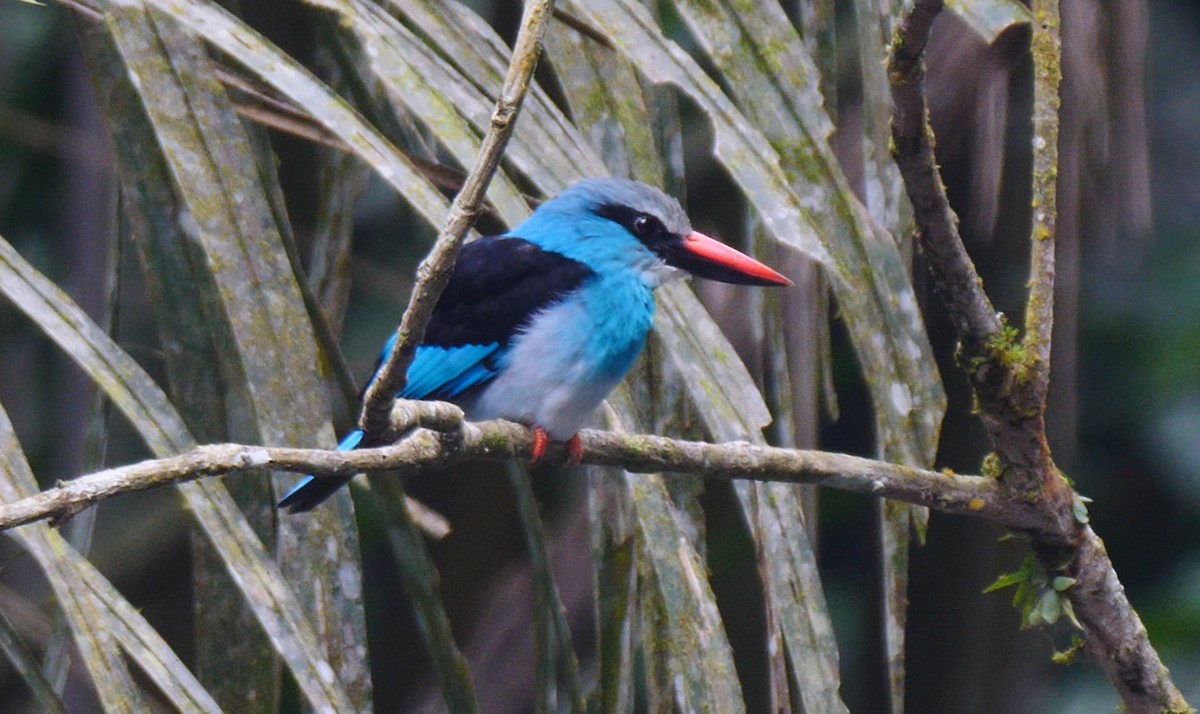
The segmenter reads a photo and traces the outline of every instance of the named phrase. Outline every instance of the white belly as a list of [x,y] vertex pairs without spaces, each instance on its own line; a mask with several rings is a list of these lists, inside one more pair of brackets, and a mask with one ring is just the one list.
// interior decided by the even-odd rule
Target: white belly
[[581,301],[571,300],[551,307],[539,316],[525,333],[515,339],[499,375],[465,408],[468,418],[475,420],[502,418],[542,427],[555,440],[566,441],[586,424],[603,400],[619,382],[640,351],[649,325],[649,314],[642,325],[627,325],[615,339],[600,339],[599,335],[612,333],[598,328],[595,316]]

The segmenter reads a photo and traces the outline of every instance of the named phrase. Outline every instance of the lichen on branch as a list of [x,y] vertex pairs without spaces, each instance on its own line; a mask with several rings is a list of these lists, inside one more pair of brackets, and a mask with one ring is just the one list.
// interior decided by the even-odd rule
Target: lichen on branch
[[994,310],[958,233],[957,221],[949,205],[936,161],[924,85],[924,52],[934,20],[943,7],[943,0],[917,0],[897,26],[888,66],[893,102],[893,153],[914,208],[918,240],[941,299],[949,313],[960,340],[959,363],[969,376],[981,418],[995,449],[985,461],[984,476],[998,485],[1002,512],[1022,508],[1045,527],[1023,528],[1048,579],[1067,578],[1075,584],[1064,594],[1087,634],[1083,646],[1103,669],[1129,712],[1192,711],[1171,679],[1124,592],[1100,539],[1077,513],[1080,499],[1055,466],[1046,437],[1044,416],[1049,377],[1053,318],[1055,204],[1061,43],[1057,0],[1033,0],[1034,104],[1034,153],[1030,288],[1021,337]]

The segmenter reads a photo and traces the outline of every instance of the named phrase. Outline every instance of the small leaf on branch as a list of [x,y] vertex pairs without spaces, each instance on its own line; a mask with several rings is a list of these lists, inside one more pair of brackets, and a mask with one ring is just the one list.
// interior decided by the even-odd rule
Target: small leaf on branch
[[1077,582],[1075,578],[1064,576],[1056,576],[1052,582],[1053,589],[1058,592],[1064,592],[1073,586]]
[[1027,555],[1020,568],[1016,571],[1002,574],[983,590],[985,594],[997,591],[1007,587],[1033,581],[1040,575],[1032,555]]
[[1077,494],[1073,498],[1072,510],[1075,521],[1082,525],[1086,525],[1091,521],[1086,504],[1092,501],[1090,498]]
[[1039,600],[1036,612],[1040,620],[1052,625],[1056,623],[1062,613],[1062,598],[1057,592],[1051,589],[1044,590]]

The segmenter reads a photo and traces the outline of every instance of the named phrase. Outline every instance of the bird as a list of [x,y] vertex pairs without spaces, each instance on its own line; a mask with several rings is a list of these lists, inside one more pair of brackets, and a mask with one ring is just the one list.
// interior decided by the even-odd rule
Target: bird
[[[408,370],[400,398],[458,403],[469,420],[506,419],[525,424],[534,431],[533,463],[542,457],[550,440],[566,442],[572,462],[578,464],[582,455],[578,432],[635,362],[651,327],[655,310],[654,290],[665,282],[688,275],[740,285],[787,286],[792,281],[766,265],[694,229],[678,201],[659,189],[631,179],[584,178],[538,206],[527,219],[506,233],[465,243]],[[350,477],[305,477],[277,505],[295,514],[311,510],[348,482]],[[353,430],[339,443],[339,451],[362,446],[363,431]],[[394,347],[394,334],[381,351],[380,366]]]

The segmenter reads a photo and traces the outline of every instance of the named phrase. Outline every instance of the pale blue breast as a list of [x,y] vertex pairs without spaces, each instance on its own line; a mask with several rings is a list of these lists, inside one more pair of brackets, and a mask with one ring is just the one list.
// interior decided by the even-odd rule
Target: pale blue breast
[[543,310],[522,334],[512,340],[496,377],[464,408],[471,419],[505,418],[544,428],[556,440],[570,439],[592,416],[601,403],[626,374],[642,348],[655,311],[653,290],[663,281],[679,275],[620,225],[594,213],[597,197],[582,184],[542,206],[512,234],[589,266],[595,274],[563,300]]
[[546,309],[535,318],[525,332],[513,340],[496,377],[466,409],[471,419],[505,418],[543,427],[556,440],[567,440],[587,422],[602,401],[621,380],[641,350],[653,319],[654,303],[652,289],[639,274],[627,269],[615,271],[602,271],[565,300]]

